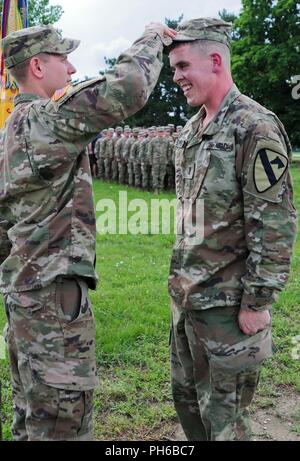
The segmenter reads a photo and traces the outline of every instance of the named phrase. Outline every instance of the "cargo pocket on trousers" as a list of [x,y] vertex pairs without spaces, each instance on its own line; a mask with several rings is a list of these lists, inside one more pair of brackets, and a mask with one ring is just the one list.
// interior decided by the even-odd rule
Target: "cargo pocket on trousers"
[[236,344],[229,346],[219,355],[211,353],[209,355],[209,362],[212,369],[218,369],[227,370],[233,372],[238,372],[249,368],[258,366],[260,364],[267,358],[273,356],[272,345],[272,336],[271,329],[268,328]]
[[86,283],[79,279],[67,279],[62,282],[58,282],[57,287],[56,301],[64,338],[64,349],[65,359],[69,359],[92,360],[95,355],[95,324],[90,300],[88,294],[88,287]]
[[98,384],[98,379],[96,373],[96,365],[95,360],[90,359],[86,360],[80,359],[66,359],[60,362],[41,356],[39,357],[29,358],[31,371],[32,375],[35,380],[51,387],[73,391],[86,391],[94,389]]
[[85,391],[94,389],[98,385],[98,381],[96,371],[95,348],[95,328],[90,301],[88,297],[88,288],[84,281],[72,279],[63,280],[59,279],[56,285],[56,299],[55,297],[57,315],[60,323],[63,342],[63,354],[61,358],[54,360],[51,357],[41,354],[30,357],[30,366],[34,379],[39,382],[58,389]]

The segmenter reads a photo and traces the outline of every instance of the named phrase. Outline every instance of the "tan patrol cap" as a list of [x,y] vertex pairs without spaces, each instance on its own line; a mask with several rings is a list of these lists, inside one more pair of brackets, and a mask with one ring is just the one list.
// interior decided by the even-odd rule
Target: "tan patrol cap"
[[57,30],[52,25],[41,25],[19,30],[10,34],[2,40],[1,45],[6,68],[11,68],[24,61],[40,53],[58,54],[62,55],[71,53],[73,51],[79,46],[80,42],[79,40],[65,38],[64,40]]
[[224,44],[230,47],[230,35],[232,28],[232,24],[221,19],[217,18],[198,18],[180,23],[177,28],[177,34],[173,41],[174,42],[182,42],[199,40],[203,40],[216,41]]

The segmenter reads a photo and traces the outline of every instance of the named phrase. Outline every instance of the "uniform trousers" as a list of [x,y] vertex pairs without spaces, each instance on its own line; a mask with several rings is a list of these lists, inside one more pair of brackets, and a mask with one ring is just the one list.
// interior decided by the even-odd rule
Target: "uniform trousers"
[[92,440],[92,422],[93,390],[97,384],[95,353],[95,325],[86,283],[80,278],[71,278],[59,277],[46,288],[18,293],[5,294],[5,306],[8,322],[6,337],[10,361],[14,415],[12,430],[15,441],[41,441],[64,440],[73,441]]
[[170,339],[171,369],[171,378],[173,398],[178,417],[188,441],[217,441],[250,440],[251,436],[248,408],[253,398],[259,379],[261,361],[272,355],[272,341],[270,328],[250,337],[243,334],[238,325],[238,317],[239,307],[221,307],[204,310],[185,310],[172,303],[172,325]]

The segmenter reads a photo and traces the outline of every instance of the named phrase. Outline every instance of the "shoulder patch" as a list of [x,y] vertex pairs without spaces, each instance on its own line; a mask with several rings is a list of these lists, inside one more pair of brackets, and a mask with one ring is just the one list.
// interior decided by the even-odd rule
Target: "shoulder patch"
[[289,163],[288,155],[282,143],[269,139],[262,139],[257,142],[254,154],[249,163],[246,175],[246,182],[244,185],[244,191],[250,194],[258,197],[264,200],[276,203],[281,202],[284,188],[284,183],[288,169]]
[[55,102],[59,101],[62,98],[66,95],[69,89],[70,87],[71,89],[71,85],[69,85],[64,88],[60,90],[57,90],[51,99]]
[[261,149],[257,152],[255,161],[254,172],[254,183],[256,188],[259,193],[263,193],[266,192],[277,184],[281,179],[285,173],[288,167],[288,158],[281,153],[265,148],[267,149]]
[[95,78],[91,79],[72,85],[70,85],[62,90],[60,90],[54,94],[53,98],[52,96],[52,101],[57,102],[60,106],[74,95],[86,88],[93,85],[98,82],[106,80],[104,76],[100,76]]

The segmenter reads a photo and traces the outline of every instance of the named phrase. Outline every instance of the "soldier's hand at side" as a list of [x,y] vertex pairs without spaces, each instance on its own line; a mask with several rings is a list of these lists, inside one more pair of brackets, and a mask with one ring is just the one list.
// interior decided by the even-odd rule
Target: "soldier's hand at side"
[[252,336],[261,331],[267,328],[271,323],[271,318],[270,314],[268,310],[262,311],[253,311],[240,310],[238,318],[239,326],[242,332],[248,336]]
[[170,28],[164,24],[157,22],[153,22],[149,24],[145,27],[145,32],[154,32],[160,35],[162,41],[165,46],[170,46],[177,33],[174,29]]

